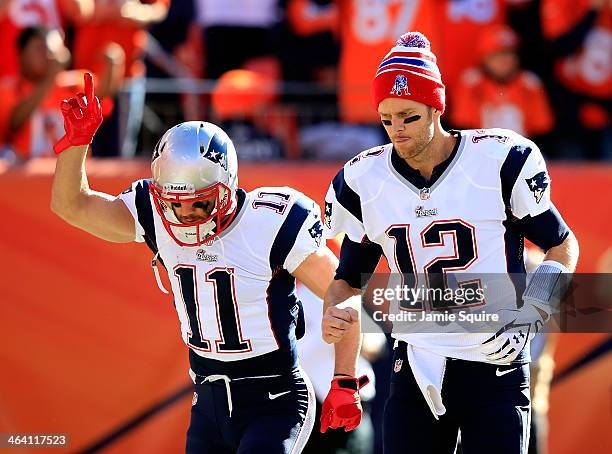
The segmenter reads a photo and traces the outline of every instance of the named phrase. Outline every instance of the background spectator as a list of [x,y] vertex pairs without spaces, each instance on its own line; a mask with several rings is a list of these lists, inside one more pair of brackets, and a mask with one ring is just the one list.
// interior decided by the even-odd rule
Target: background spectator
[[277,90],[276,81],[268,75],[249,70],[237,69],[228,71],[220,77],[212,93],[212,108],[222,127],[228,134],[233,141],[240,159],[277,159],[285,155],[285,146],[272,134],[274,117],[273,105],[277,100]]
[[[480,62],[478,52],[466,51],[466,49],[473,49],[481,36],[483,29],[493,25],[500,25],[506,23],[506,13],[508,0],[444,0],[436,3],[441,3],[439,32],[440,38],[439,46],[433,49],[438,58],[438,64],[444,77],[443,81],[446,87],[447,97],[452,97],[463,72],[469,68],[478,66]],[[442,121],[450,119],[452,110],[456,107],[454,103],[448,106]]]
[[240,68],[249,60],[256,58],[277,59],[277,41],[281,19],[278,0],[197,0],[198,22],[203,28],[203,39],[205,48],[204,69],[204,76],[209,79],[216,79],[229,70]]
[[19,77],[4,79],[0,86],[0,143],[7,143],[22,160],[33,157],[53,155],[52,146],[64,133],[63,120],[60,110],[60,102],[82,89],[83,71],[66,71],[70,57],[70,51],[65,47],[58,30],[52,30],[42,27],[31,27],[23,30],[18,37],[17,46],[19,53]]
[[300,153],[303,158],[333,159],[337,157],[344,158],[348,144],[344,143],[345,147],[339,150],[333,149],[333,144],[337,142],[342,130],[338,123],[339,119],[337,89],[338,83],[338,62],[340,49],[338,40],[339,26],[338,8],[334,0],[288,0],[286,6],[287,28],[287,37],[281,47],[284,80],[289,91],[282,96],[284,101],[296,106]]
[[74,65],[78,68],[88,68],[101,75],[106,65],[106,56],[119,46],[125,55],[125,65],[122,77],[130,80],[129,98],[119,100],[119,108],[126,113],[125,121],[120,122],[118,110],[114,110],[112,117],[107,117],[93,143],[93,155],[98,156],[112,156],[120,153],[124,156],[134,156],[136,149],[136,142],[141,123],[145,92],[145,66],[143,60],[143,51],[146,45],[148,27],[163,20],[167,14],[170,0],[96,0],[94,14],[91,19],[76,26],[74,38]]
[[[401,34],[409,30],[417,30],[428,36],[434,51],[440,47],[440,31],[439,14],[440,2],[422,1],[392,1],[386,2],[351,0],[338,0],[340,22],[340,34],[341,50],[339,66],[339,96],[341,119],[347,123],[375,125],[379,127],[380,119],[373,107],[370,92],[371,81],[381,59],[389,50]],[[353,155],[360,151],[355,149]],[[381,130],[381,142],[383,138]]]
[[123,76],[128,77],[144,76],[145,68],[142,60],[143,52],[147,37],[146,29],[152,25],[163,20],[166,16],[170,0],[153,0],[149,1],[129,0],[96,0],[94,14],[90,19],[80,24],[75,30],[74,49],[74,67],[89,68],[99,73],[104,65],[103,57],[105,48],[113,43],[119,44],[126,54],[126,63]]
[[203,54],[200,30],[195,20],[195,0],[171,1],[166,19],[150,27],[145,49],[146,79],[156,79],[158,84],[167,81],[167,86],[172,87],[172,91],[162,92],[147,90],[143,115],[143,125],[139,139],[139,148],[136,152],[153,149],[159,138],[165,131],[168,124],[177,124],[184,121],[198,120],[208,115],[202,107],[202,100],[197,91],[197,79],[202,78],[202,66]]
[[339,49],[338,37],[339,25],[338,10],[333,0],[288,0],[286,7],[287,26],[286,36],[281,47],[281,57],[284,82],[310,83],[310,90],[305,90],[306,86],[301,84],[302,90],[292,90],[282,98],[286,102],[298,104],[299,110],[298,125],[307,127],[318,122],[338,121],[337,99],[336,92],[337,85]]
[[476,48],[480,66],[465,71],[453,95],[455,107],[451,115],[451,122],[456,127],[470,129],[499,127],[510,129],[532,138],[549,133],[552,129],[554,120],[544,86],[536,75],[521,69],[517,50],[520,39],[512,29],[504,25],[494,25],[483,29]]
[[43,26],[51,30],[58,30],[63,38],[65,37],[65,29],[67,25],[78,24],[92,16],[93,10],[93,0],[1,0],[0,5],[0,30],[2,30],[2,39],[0,39],[0,78],[10,76],[17,77],[19,72],[18,50],[15,45],[19,33],[28,27]]
[[[380,125],[380,119],[372,105],[370,90],[371,80],[381,59],[395,42],[396,38],[405,31],[414,29],[425,33],[432,43],[432,48],[437,49],[440,44],[440,28],[439,20],[442,2],[410,1],[390,1],[386,2],[355,0],[336,0],[334,4],[336,9],[335,14],[339,19],[337,30],[340,46],[340,53],[338,65],[338,85],[337,89],[341,124],[324,124],[319,127],[304,131],[300,140],[309,157],[337,159],[346,159],[355,155],[360,151],[381,144],[385,139],[384,131]],[[300,2],[302,10],[309,14],[317,10],[318,2],[310,1],[307,7]],[[300,29],[308,29],[304,25]]]
[[[67,68],[94,70],[98,75],[98,91],[107,98],[121,92],[93,147],[95,156],[134,155],[138,139],[141,150],[148,150],[157,131],[166,123],[195,118],[208,118],[211,114],[211,96],[217,80],[230,70],[245,69],[268,75],[279,84],[272,110],[253,112],[250,121],[265,126],[256,128],[273,138],[281,150],[254,156],[343,160],[384,140],[378,117],[371,105],[368,66],[374,68],[400,30],[417,29],[429,34],[445,77],[447,96],[456,99],[442,121],[457,127],[504,126],[532,136],[549,156],[599,158],[611,153],[610,113],[612,34],[610,0],[387,0],[184,0],[171,3],[167,0],[0,0],[0,24],[6,25],[0,47],[6,58],[0,59],[0,67],[10,67],[9,49],[17,56],[16,47],[8,40],[24,23],[46,23],[51,29],[66,30],[68,48],[73,47],[74,63]],[[508,23],[517,31],[522,41],[510,51],[484,59],[481,35],[490,40],[487,32]],[[545,100],[545,90],[555,99],[556,130]],[[145,62],[147,77],[156,78],[149,86],[154,92],[145,94]],[[250,140],[243,125],[238,125],[235,134]],[[523,70],[534,71],[543,82],[543,88],[538,79]],[[137,135],[142,122],[147,133]]]
[[553,151],[556,156],[594,159],[610,157],[612,145],[610,125],[610,112],[612,92],[612,21],[611,2],[607,0],[527,0],[511,11],[510,18],[511,24],[519,33],[524,41],[521,54],[526,67],[538,73],[543,79],[555,101],[557,124]]

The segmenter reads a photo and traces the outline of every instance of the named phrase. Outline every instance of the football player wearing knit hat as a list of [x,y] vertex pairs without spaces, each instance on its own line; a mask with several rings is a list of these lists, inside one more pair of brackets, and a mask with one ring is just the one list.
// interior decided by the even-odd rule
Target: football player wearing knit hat
[[[361,293],[383,253],[392,271],[390,282],[397,276],[403,287],[443,290],[459,296],[458,290],[473,289],[472,299],[426,297],[390,300],[390,315],[411,313],[420,318],[437,314],[496,315],[489,324],[419,323],[394,323],[392,335],[396,339],[389,397],[386,404],[383,429],[385,453],[454,453],[460,430],[463,453],[527,453],[530,421],[529,375],[529,341],[558,308],[566,284],[578,261],[578,242],[550,199],[551,184],[541,152],[533,142],[508,129],[443,130],[440,119],[445,109],[445,87],[428,39],[416,31],[402,35],[378,66],[372,85],[374,103],[391,143],[363,151],[348,162],[335,176],[326,195],[324,233],[328,239],[345,232],[337,274],[326,294],[322,329],[324,339],[341,349],[351,340],[352,310],[359,309]],[[542,249],[546,256],[527,281],[523,258],[524,237]],[[338,383],[336,379],[324,406],[325,425],[334,427],[340,424],[335,412]],[[351,383],[350,391],[356,392],[359,384]]]

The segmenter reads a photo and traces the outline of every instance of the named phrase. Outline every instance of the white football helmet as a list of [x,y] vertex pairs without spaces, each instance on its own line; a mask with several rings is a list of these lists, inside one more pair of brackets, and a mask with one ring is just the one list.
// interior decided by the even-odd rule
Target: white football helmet
[[[171,237],[181,246],[198,246],[218,235],[229,225],[236,211],[237,169],[237,157],[232,141],[222,129],[213,124],[200,121],[189,121],[177,125],[167,131],[158,142],[154,151],[151,165],[153,180],[149,186],[156,209]],[[195,222],[183,223],[178,219],[171,204],[193,203],[214,200],[214,207],[207,218]]]

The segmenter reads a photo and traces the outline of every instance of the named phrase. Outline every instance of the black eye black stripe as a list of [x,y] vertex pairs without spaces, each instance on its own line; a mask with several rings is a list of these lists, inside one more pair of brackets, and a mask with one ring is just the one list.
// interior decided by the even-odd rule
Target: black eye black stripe
[[422,117],[419,115],[414,115],[404,119],[403,123],[406,124],[416,121],[417,121]]
[[[414,115],[404,119],[403,122],[404,124],[408,124],[419,120],[421,119],[421,116],[419,115]],[[392,124],[391,120],[390,120],[385,119],[381,120],[383,124],[389,126]]]
[[[198,201],[200,202],[195,202],[191,205],[195,208],[199,208],[204,210],[207,209],[210,204],[210,202],[206,202]],[[172,202],[171,205],[177,208],[181,207],[183,205],[179,202]]]

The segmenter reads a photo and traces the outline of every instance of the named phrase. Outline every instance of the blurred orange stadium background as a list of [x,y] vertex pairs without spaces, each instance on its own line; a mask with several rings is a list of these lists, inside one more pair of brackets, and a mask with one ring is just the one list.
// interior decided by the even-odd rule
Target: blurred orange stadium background
[[[105,445],[99,452],[112,453],[146,452],[169,453],[183,452],[190,405],[187,351],[180,339],[179,328],[171,297],[158,291],[150,265],[151,255],[144,245],[130,244],[118,246],[94,238],[63,223],[49,211],[50,191],[54,160],[41,158],[11,169],[0,169],[0,243],[2,283],[0,293],[0,433],[67,433],[70,438],[69,452],[93,452],[100,441]],[[552,385],[549,442],[550,454],[590,453],[612,453],[612,351],[603,349],[603,353],[580,367],[573,367],[594,349],[611,344],[610,334],[562,334],[557,348],[556,371],[572,370]],[[609,164],[556,163],[550,166],[554,201],[581,242],[580,272],[595,272],[602,255],[611,248],[612,206],[608,199],[612,168]],[[340,165],[319,163],[273,164],[240,164],[240,183],[246,190],[259,186],[290,185],[322,203],[328,184]],[[87,165],[91,187],[114,194],[126,189],[133,180],[149,176],[148,164],[143,161],[89,161]]]

